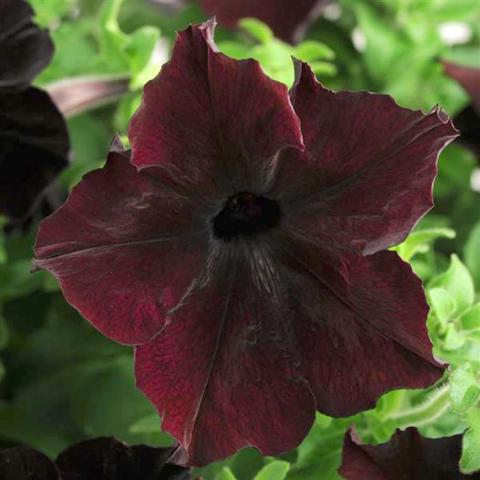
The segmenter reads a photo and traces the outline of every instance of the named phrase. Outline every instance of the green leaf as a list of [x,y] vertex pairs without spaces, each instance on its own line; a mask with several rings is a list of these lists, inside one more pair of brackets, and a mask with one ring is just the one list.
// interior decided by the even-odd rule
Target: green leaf
[[433,279],[428,286],[430,288],[440,287],[448,291],[455,301],[457,307],[455,313],[460,314],[473,304],[475,294],[473,282],[472,278],[468,270],[460,260],[457,255],[453,254],[451,257],[451,261],[448,270]]
[[301,43],[295,47],[294,52],[294,56],[299,59],[305,62],[311,62],[316,60],[323,59],[331,60],[335,58],[335,54],[333,50],[325,44],[312,40],[308,40]]
[[468,334],[468,331],[476,331],[474,330],[480,331],[480,303],[477,303],[472,307],[464,312],[459,318],[459,323],[464,331]]
[[254,478],[254,480],[284,480],[290,468],[290,463],[283,461],[273,461],[267,465],[260,470]]
[[227,467],[223,467],[221,471],[215,476],[215,480],[237,480],[235,476],[233,474],[231,470]]
[[249,34],[260,43],[267,43],[274,39],[274,35],[272,31],[269,26],[259,20],[255,18],[242,18],[238,23],[241,29],[242,29]]
[[136,421],[128,428],[131,433],[157,433],[160,427],[160,419],[157,414],[154,414],[143,417]]
[[472,365],[467,363],[462,365],[452,372],[450,379],[450,399],[455,410],[460,413],[464,413],[476,404],[480,396],[480,385],[477,379]]
[[337,73],[337,69],[336,66],[331,63],[326,62],[322,61],[314,61],[309,64],[312,70],[316,75],[321,77],[324,76],[333,76]]
[[446,324],[446,322],[452,318],[457,309],[457,306],[454,298],[448,291],[443,288],[437,288],[428,289],[428,294],[429,302],[434,311],[437,318],[442,324]]
[[434,241],[439,238],[447,238],[451,239],[455,238],[455,233],[453,230],[446,228],[428,228],[430,229],[418,230],[413,232],[408,236],[406,240],[399,245],[393,248],[400,256],[404,260],[408,262],[418,253],[425,253],[429,251]]
[[2,314],[1,309],[0,311],[0,350],[4,349],[7,346],[9,337],[8,327]]
[[166,446],[171,446],[174,442],[173,438],[167,433],[160,430],[160,419],[158,414],[152,414],[141,418],[133,423],[129,428],[129,433],[136,435],[152,435],[157,437],[156,445]]
[[466,242],[464,249],[465,262],[471,273],[474,280],[476,286],[479,291],[480,289],[480,223],[479,221],[471,231]]
[[3,232],[4,228],[7,223],[7,218],[0,215],[0,266],[8,261],[7,260],[7,254],[5,246],[5,238]]
[[46,273],[43,271],[32,273],[32,265],[30,259],[22,259],[24,260],[12,261],[4,265],[0,265],[0,299],[6,300],[19,297],[30,293],[37,289],[41,289],[46,277]]
[[460,461],[460,469],[463,473],[468,474],[473,473],[480,469],[480,411],[477,410],[469,415],[469,420],[470,428],[464,433],[462,444],[462,453]]
[[[311,430],[308,435],[297,449],[297,459],[292,465],[288,475],[288,480],[302,480],[335,479],[341,479],[336,472],[340,464],[343,441],[346,429],[352,424],[352,419],[334,419],[317,413],[315,422]],[[322,477],[319,476],[319,472],[322,472]]]
[[48,429],[44,418],[32,418],[30,411],[0,401],[0,435],[4,438],[15,442],[27,444],[38,449],[48,455],[54,457],[73,442],[78,441],[78,437],[65,432],[52,431]]
[[74,7],[75,3],[73,0],[29,0],[35,12],[35,18],[39,25],[46,26],[57,23],[61,17],[66,14]]
[[250,47],[239,43],[235,41],[224,41],[218,43],[219,49],[226,55],[235,59],[244,59],[249,57],[251,49]]
[[146,26],[135,31],[130,37],[125,49],[130,67],[130,72],[132,76],[130,87],[133,90],[141,88],[148,81],[156,75],[160,69],[162,62],[158,63],[153,61],[155,48],[160,38],[160,32],[156,27]]
[[459,349],[464,345],[467,339],[461,332],[459,332],[455,324],[452,323],[448,325],[443,337],[443,348],[448,351],[455,351]]

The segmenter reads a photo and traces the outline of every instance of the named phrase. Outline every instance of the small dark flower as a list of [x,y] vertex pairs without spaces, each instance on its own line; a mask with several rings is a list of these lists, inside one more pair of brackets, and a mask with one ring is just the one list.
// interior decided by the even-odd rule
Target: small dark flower
[[464,88],[471,98],[471,104],[457,114],[454,120],[454,124],[459,130],[461,135],[459,141],[471,149],[480,157],[480,68],[467,67],[444,61],[443,63],[446,74],[458,82]]
[[0,5],[0,89],[17,89],[29,86],[33,80],[49,63],[53,55],[54,47],[47,31],[39,29],[32,21],[33,11],[27,2],[23,0],[1,0]]
[[3,480],[61,480],[59,472],[54,463],[46,456],[42,453],[31,448],[22,446],[7,449],[0,451],[0,478]]
[[376,445],[362,445],[353,431],[349,430],[346,434],[344,442],[342,464],[338,472],[347,480],[459,480],[463,479],[480,480],[480,474],[464,475],[459,471],[459,463],[461,452],[462,435],[433,439],[425,438],[420,435],[416,428],[412,427],[402,431],[398,430],[387,443]]
[[0,479],[5,480],[191,480],[190,470],[167,463],[174,449],[168,448],[155,448],[142,445],[138,445],[129,447],[113,438],[102,437],[73,445],[60,454],[55,463],[37,450],[26,447],[16,447],[0,451]]
[[66,125],[63,117],[46,92],[27,86],[36,74],[49,63],[53,50],[53,46],[46,32],[41,30],[32,23],[33,10],[22,0],[7,0],[0,3],[0,214],[5,214],[16,220],[24,220],[36,205],[40,195],[60,170],[66,166],[69,147],[69,139]]
[[258,19],[270,26],[276,36],[285,41],[295,43],[300,41],[309,23],[317,16],[318,16],[329,0],[248,0],[199,0],[207,14],[211,16],[215,15],[220,24],[229,28],[235,28],[240,19],[248,17],[253,17]]
[[307,65],[297,63],[297,80],[289,96],[286,87],[266,77],[255,60],[235,61],[219,53],[213,41],[213,22],[180,33],[171,60],[145,88],[143,103],[129,126],[132,153],[112,152],[104,168],[88,174],[73,191],[65,205],[40,225],[35,264],[52,272],[59,280],[65,296],[100,332],[122,343],[136,345],[136,374],[138,385],[158,408],[165,428],[182,446],[175,460],[188,464],[206,464],[250,444],[270,455],[293,448],[303,439],[312,424],[315,409],[334,416],[346,416],[371,407],[383,392],[397,388],[422,388],[435,382],[444,371],[433,359],[425,324],[428,309],[420,281],[395,253],[383,250],[403,240],[420,217],[432,207],[432,188],[438,154],[457,134],[445,114],[437,109],[427,115],[398,107],[390,97],[371,93],[333,92],[321,87]]

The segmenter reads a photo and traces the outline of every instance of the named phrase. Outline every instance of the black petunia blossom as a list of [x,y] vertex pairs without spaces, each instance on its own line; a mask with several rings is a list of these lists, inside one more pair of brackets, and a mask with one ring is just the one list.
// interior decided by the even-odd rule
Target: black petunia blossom
[[32,211],[38,203],[40,196],[47,186],[66,165],[69,149],[69,138],[65,120],[47,93],[29,85],[32,80],[50,61],[53,51],[53,45],[46,31],[40,29],[32,22],[33,10],[24,0],[5,0],[0,2],[0,213],[8,216],[17,222],[24,220]]
[[416,428],[411,427],[403,431],[398,430],[387,443],[376,445],[362,445],[352,428],[346,433],[344,442],[342,462],[339,472],[345,480],[476,480],[480,480],[480,473],[472,475],[463,475],[459,469],[459,463],[461,452],[462,435],[433,439],[425,438],[421,436]]
[[386,248],[403,241],[420,217],[432,207],[432,188],[439,152],[458,135],[447,116],[437,108],[426,114],[399,107],[391,97],[364,92],[332,92],[318,83],[308,65],[296,62],[296,82],[291,91],[266,76],[254,60],[236,61],[219,53],[213,40],[214,21],[191,27],[179,34],[171,60],[145,88],[143,101],[128,129],[133,152],[111,152],[104,168],[88,174],[72,192],[66,204],[41,224],[35,248],[35,264],[58,277],[65,297],[101,332],[120,343],[135,345],[136,382],[160,411],[164,427],[181,445],[174,460],[189,465],[204,465],[251,444],[270,456],[291,449],[303,439],[312,425],[316,409],[331,416],[347,416],[374,406],[379,396],[392,388],[423,388],[441,378],[444,368],[434,360],[425,324],[428,308],[420,280],[412,273],[411,267]]
[[0,479],[5,480],[191,480],[189,469],[184,468],[169,464],[168,460],[172,454],[174,448],[156,448],[143,445],[128,446],[111,437],[102,437],[77,443],[63,451],[54,462],[40,452],[28,447],[15,447],[0,451]]

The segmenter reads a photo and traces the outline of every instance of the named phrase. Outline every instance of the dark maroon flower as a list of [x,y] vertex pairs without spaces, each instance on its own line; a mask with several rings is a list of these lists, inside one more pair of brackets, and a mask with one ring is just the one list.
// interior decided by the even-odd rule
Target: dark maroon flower
[[38,451],[28,447],[15,447],[0,451],[0,478],[3,480],[61,480],[59,472],[54,463],[45,455]]
[[54,46],[47,31],[40,29],[32,22],[33,10],[25,0],[1,0],[0,6],[0,89],[28,87],[36,76],[48,65],[53,54]]
[[474,151],[480,156],[480,68],[476,68],[463,66],[444,61],[443,63],[445,72],[462,86],[470,96],[472,103],[464,109],[455,117],[454,122],[461,134],[459,141],[463,143]]
[[298,445],[310,428],[316,408],[329,415],[344,416],[372,407],[379,395],[390,389],[429,386],[442,375],[442,368],[434,361],[425,325],[428,308],[420,281],[395,253],[382,250],[403,240],[418,219],[432,206],[432,187],[439,151],[457,135],[445,114],[437,109],[427,115],[398,107],[390,97],[371,93],[333,92],[320,86],[307,65],[297,64],[297,81],[289,97],[286,87],[266,77],[255,60],[235,61],[219,53],[213,41],[213,22],[180,32],[171,61],[164,66],[158,77],[145,86],[143,103],[130,124],[131,153],[111,152],[105,168],[89,173],[73,191],[65,205],[40,225],[35,264],[52,272],[58,278],[66,298],[100,331],[119,342],[136,345],[136,373],[138,385],[158,408],[165,429],[182,444],[175,460],[187,464],[206,464],[246,445],[254,445],[266,454],[275,454]]
[[57,467],[61,473],[62,480],[146,480],[190,480],[191,476],[188,469],[167,463],[173,452],[173,448],[156,448],[143,445],[128,446],[113,438],[104,437],[82,442],[72,446],[59,455],[56,461]]
[[308,25],[322,10],[329,0],[248,0],[200,0],[201,4],[208,15],[213,16],[215,15],[220,24],[229,28],[235,28],[240,19],[248,17],[255,17],[270,26],[276,36],[287,42],[298,42],[302,37]]
[[84,441],[70,447],[60,454],[55,463],[37,450],[26,447],[17,447],[0,451],[0,479],[5,480],[191,480],[190,470],[167,463],[173,451],[171,448],[155,448],[142,445],[128,446],[113,438],[102,437],[96,439]]
[[47,34],[34,25],[31,20],[33,13],[28,4],[21,0],[7,0],[0,3],[0,175],[0,214],[6,214],[16,220],[22,220],[30,214],[44,189],[67,163],[69,144],[67,128],[63,117],[46,92],[27,86],[34,76],[48,64],[52,54],[53,46]]
[[347,480],[459,480],[463,479],[480,480],[480,474],[466,475],[459,472],[459,463],[461,452],[462,435],[433,439],[425,438],[420,435],[416,428],[411,427],[403,431],[398,430],[387,443],[376,445],[362,445],[353,431],[349,430],[346,434],[344,442],[342,464],[338,472]]

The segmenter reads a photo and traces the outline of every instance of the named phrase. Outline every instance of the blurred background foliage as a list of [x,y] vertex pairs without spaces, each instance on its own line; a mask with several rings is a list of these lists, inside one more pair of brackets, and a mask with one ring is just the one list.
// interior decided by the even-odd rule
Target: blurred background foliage
[[[222,462],[208,466],[200,471],[206,480],[336,480],[344,431],[354,422],[363,441],[385,442],[397,428],[417,425],[425,436],[440,437],[465,431],[462,467],[467,473],[480,468],[480,251],[480,188],[478,180],[478,159],[468,150],[456,143],[448,147],[441,157],[435,190],[436,208],[423,219],[405,243],[395,248],[425,282],[431,310],[428,325],[436,356],[451,365],[442,382],[426,391],[393,391],[380,399],[375,409],[347,419],[332,419],[319,414],[310,434],[298,448],[277,459],[262,456],[249,448]],[[169,446],[171,438],[159,430],[159,419],[150,403],[135,389],[131,350],[104,339],[65,302],[54,279],[45,272],[31,273],[32,244],[37,226],[34,222],[27,231],[16,231],[0,236],[0,445],[6,446],[24,442],[52,456],[77,440],[109,434],[127,442]],[[440,58],[480,68],[480,2],[476,0],[340,0],[331,2],[308,30],[302,43],[293,46],[276,39],[269,27],[255,19],[242,19],[237,32],[218,29],[217,41],[221,50],[236,58],[256,57],[270,76],[290,86],[293,80],[291,56],[310,62],[320,81],[332,89],[367,90],[392,94],[401,106],[427,110],[440,103],[453,118],[471,101],[459,85],[444,74]],[[143,0],[31,0],[38,23],[49,28],[57,49],[53,61],[36,82],[49,90],[59,83],[76,79],[106,82],[125,78],[125,88],[114,97],[93,102],[88,110],[70,115],[68,123],[73,145],[72,162],[57,181],[68,190],[87,172],[102,165],[115,132],[125,140],[128,122],[140,101],[143,83],[154,76],[169,57],[176,30],[206,18],[194,1],[174,9]]]

